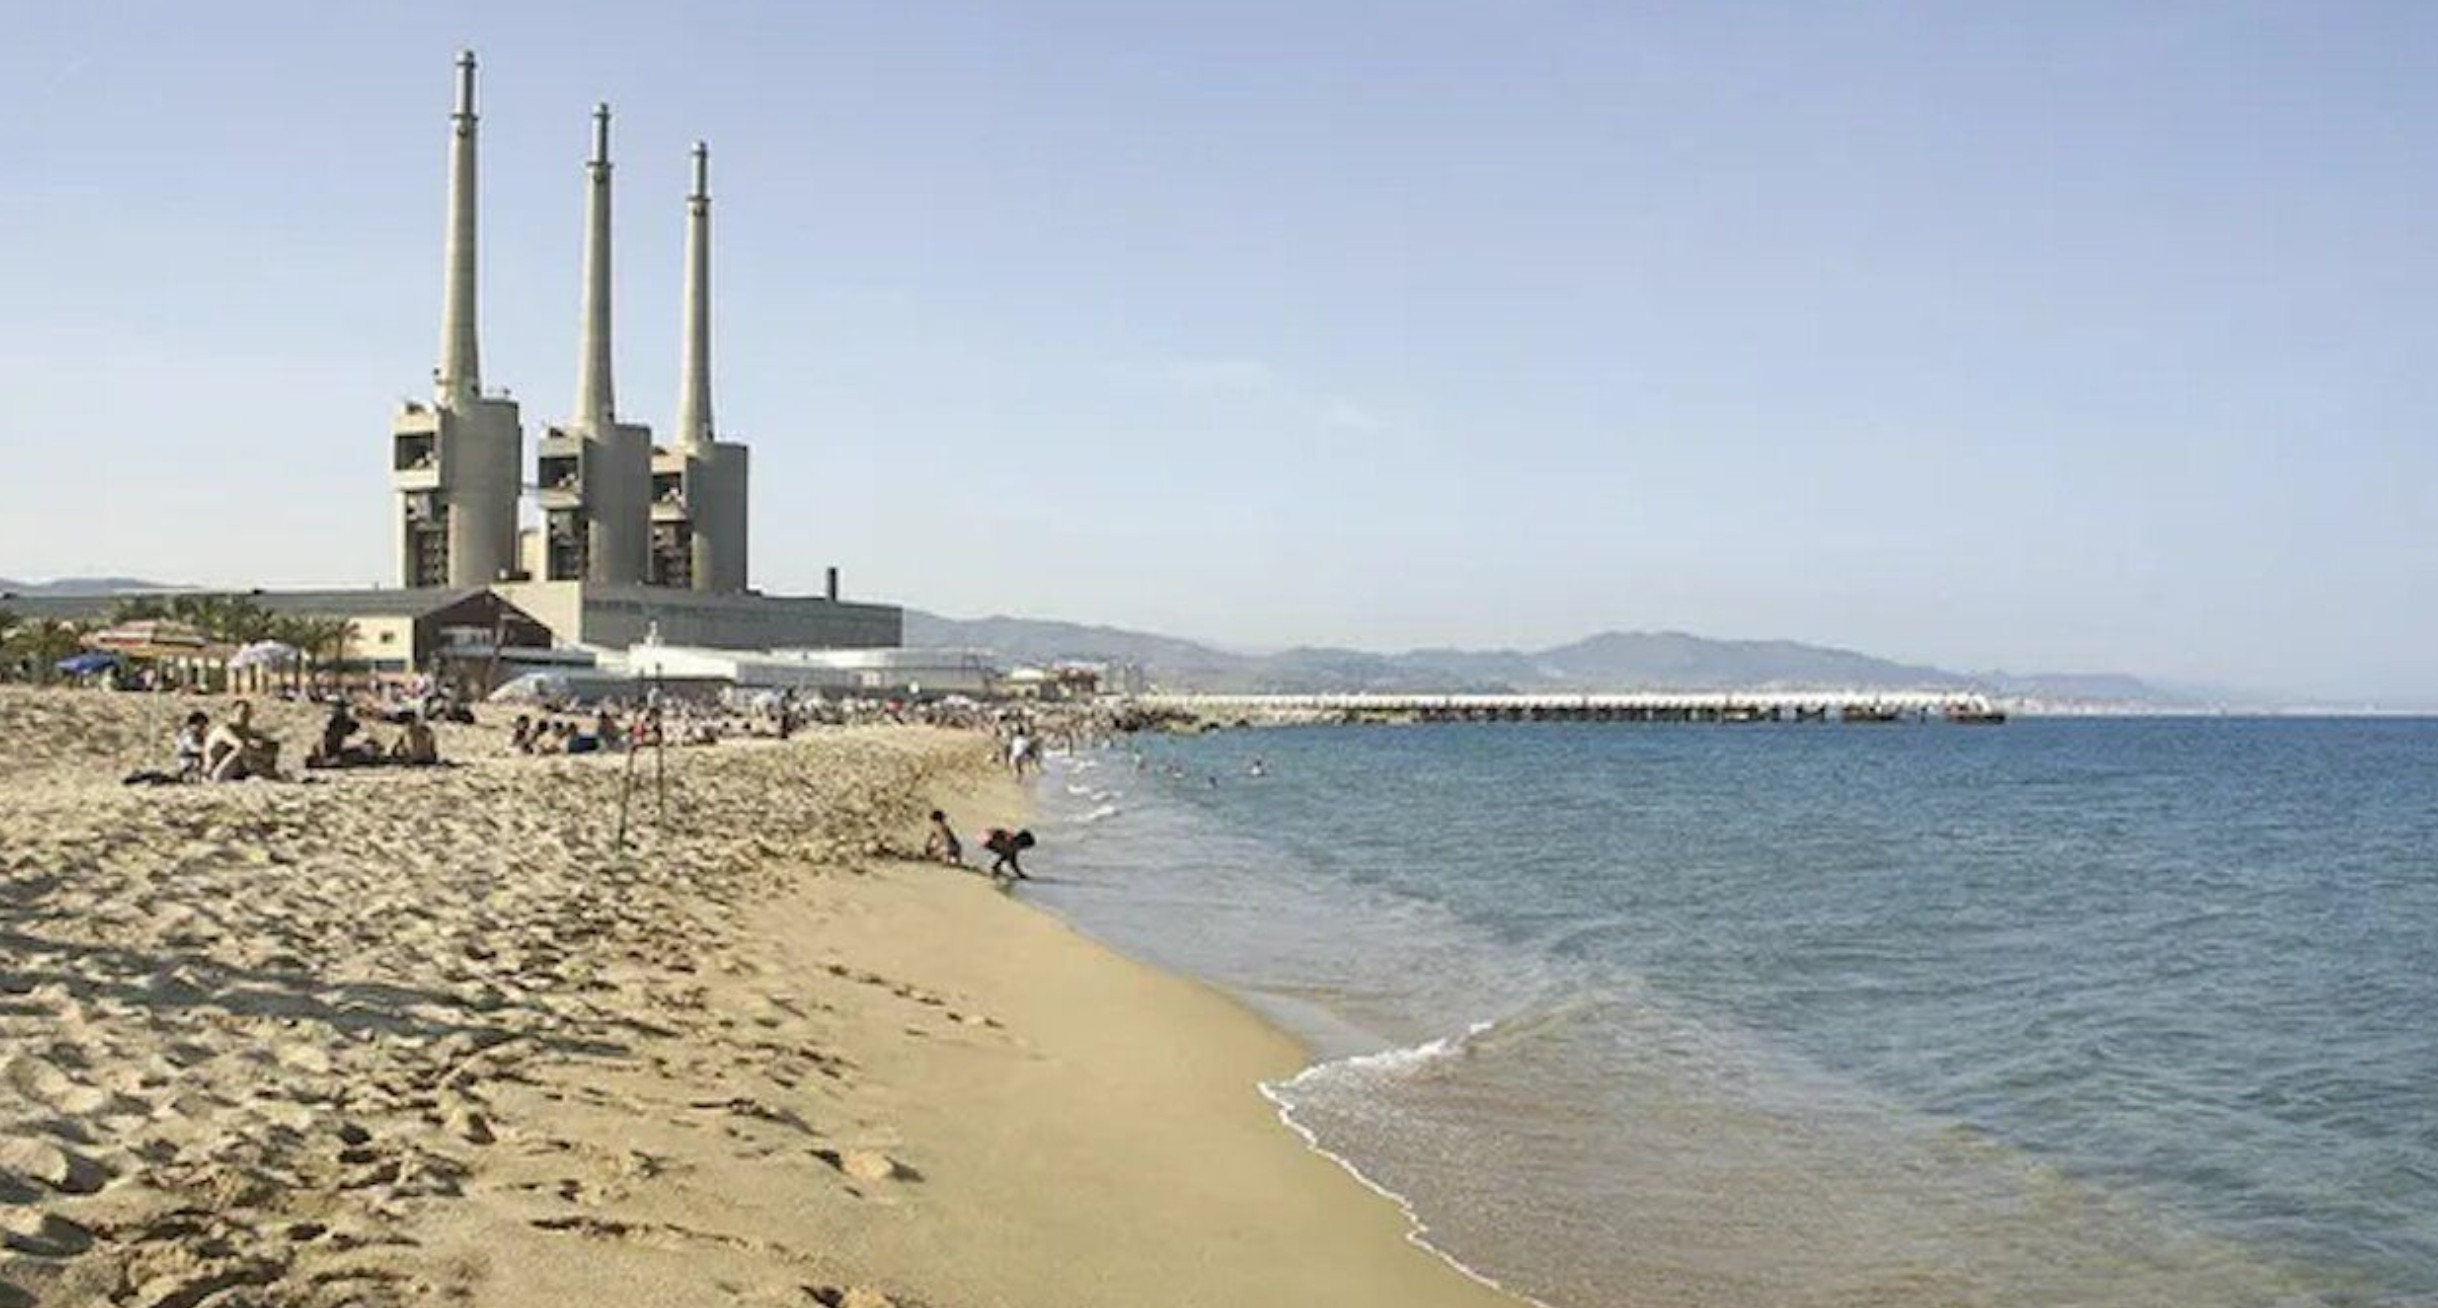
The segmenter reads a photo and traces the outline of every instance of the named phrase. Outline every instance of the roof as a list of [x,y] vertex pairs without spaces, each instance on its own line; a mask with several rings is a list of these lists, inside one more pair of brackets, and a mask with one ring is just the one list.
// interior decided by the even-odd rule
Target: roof
[[28,618],[83,619],[109,617],[123,601],[226,596],[245,599],[272,613],[354,618],[385,617],[421,617],[487,593],[486,587],[429,587],[425,588],[367,588],[304,590],[179,590],[127,591],[98,595],[18,594],[0,591],[0,607]]

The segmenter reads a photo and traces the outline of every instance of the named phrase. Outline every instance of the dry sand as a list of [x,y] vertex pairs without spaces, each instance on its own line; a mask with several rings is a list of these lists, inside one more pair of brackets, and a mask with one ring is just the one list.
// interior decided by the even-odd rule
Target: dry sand
[[[1281,1128],[1254,1086],[1297,1065],[1294,1045],[1211,991],[1123,960],[967,874],[899,859],[936,801],[972,830],[1021,804],[981,738],[919,729],[857,730],[669,753],[665,825],[646,796],[631,851],[612,847],[621,760],[506,758],[496,726],[444,729],[443,750],[474,761],[445,771],[348,773],[314,784],[123,789],[119,774],[157,761],[183,699],[0,691],[0,1305],[393,1305],[1486,1305],[1506,1302],[1405,1241],[1402,1216]],[[316,716],[272,705],[262,722],[300,749]]]

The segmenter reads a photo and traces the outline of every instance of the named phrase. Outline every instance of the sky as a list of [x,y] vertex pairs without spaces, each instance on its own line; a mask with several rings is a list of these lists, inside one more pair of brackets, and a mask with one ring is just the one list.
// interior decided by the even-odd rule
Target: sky
[[397,401],[427,391],[437,337],[450,59],[464,45],[482,57],[483,377],[523,400],[529,439],[573,404],[584,157],[591,104],[615,105],[620,416],[667,426],[674,401],[685,149],[698,136],[713,148],[716,412],[725,435],[752,444],[755,584],[809,593],[835,563],[851,593],[964,616],[1000,612],[1143,627],[1243,647],[1546,646],[1610,627],[1814,641],[1968,670],[2111,671],[2324,699],[2438,706],[2438,77],[2438,6],[2422,3],[1437,3],[802,3],[11,5],[0,73],[0,577],[121,574],[207,584],[392,584],[385,432]]

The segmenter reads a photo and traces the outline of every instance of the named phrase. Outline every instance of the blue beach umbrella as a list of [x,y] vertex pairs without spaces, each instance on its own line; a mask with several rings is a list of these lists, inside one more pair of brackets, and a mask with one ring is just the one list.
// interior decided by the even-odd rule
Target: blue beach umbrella
[[62,660],[56,664],[56,670],[67,675],[80,676],[89,675],[117,665],[120,660],[117,654],[101,651],[87,651]]

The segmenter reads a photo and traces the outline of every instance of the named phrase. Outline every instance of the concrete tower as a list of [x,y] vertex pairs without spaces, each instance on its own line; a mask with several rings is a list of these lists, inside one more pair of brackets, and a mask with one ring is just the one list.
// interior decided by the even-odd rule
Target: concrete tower
[[458,55],[455,109],[452,118],[440,355],[432,404],[407,403],[393,420],[391,445],[401,586],[483,586],[511,574],[516,559],[522,430],[515,402],[481,394],[477,326],[477,127],[474,55],[469,50]]
[[692,152],[692,185],[688,198],[681,343],[681,374],[674,445],[655,456],[652,565],[652,582],[714,592],[741,592],[748,586],[748,451],[744,444],[717,440],[712,417],[710,369],[710,206],[707,145],[697,141]]
[[547,429],[541,441],[537,464],[537,499],[543,515],[543,542],[539,565],[541,579],[623,585],[640,584],[647,577],[652,451],[649,427],[618,422],[615,415],[612,336],[611,173],[608,105],[594,110],[592,152],[588,165],[580,359],[575,414],[565,426]]

